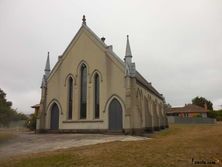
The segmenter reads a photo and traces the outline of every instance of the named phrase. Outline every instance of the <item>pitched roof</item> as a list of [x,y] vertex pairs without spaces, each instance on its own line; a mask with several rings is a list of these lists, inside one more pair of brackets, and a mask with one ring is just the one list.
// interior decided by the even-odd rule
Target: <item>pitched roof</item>
[[109,49],[109,46],[108,46],[93,32],[86,24],[82,24],[82,25],[76,34],[67,47],[61,56],[59,56],[59,58],[57,62],[51,71],[49,75],[48,79],[50,79],[58,68],[62,62],[66,55],[66,53],[68,53],[70,48],[72,47],[73,43],[75,43],[78,39],[78,38],[83,30],[87,31],[90,34],[96,39],[96,43],[97,41],[101,47],[108,53],[110,53],[107,55],[110,55],[118,61],[123,67],[124,70],[124,64],[123,60],[120,59],[113,51]]
[[[49,79],[60,65],[62,61],[63,58],[64,60],[64,56],[68,51],[70,47],[71,47],[74,42],[75,41],[77,40],[80,33],[82,29],[83,29],[90,33],[96,40],[106,51],[110,55],[115,59],[125,68],[125,64],[124,61],[111,50],[109,48],[92,30],[85,24],[82,24],[82,25],[75,36],[74,37],[68,46],[60,57],[58,61],[53,68],[50,74],[49,75],[48,79]],[[144,77],[137,71],[136,72],[136,80],[140,82],[146,89],[150,90],[150,91],[161,99],[165,99],[164,98]],[[131,54],[131,50],[132,49],[128,48],[127,53]],[[129,44],[129,41],[128,42]]]
[[150,91],[161,99],[163,100],[164,98],[151,84],[151,83],[146,80],[137,70],[136,73],[136,80],[141,84],[147,89],[150,90]]
[[204,108],[193,104],[188,104],[183,107],[175,107],[171,108],[168,112],[167,110],[167,113],[206,113],[209,111]]

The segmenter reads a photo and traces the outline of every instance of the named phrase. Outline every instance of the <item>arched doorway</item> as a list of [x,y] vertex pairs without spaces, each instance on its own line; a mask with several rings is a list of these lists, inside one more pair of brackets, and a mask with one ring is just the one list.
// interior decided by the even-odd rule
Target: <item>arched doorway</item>
[[122,123],[123,125],[122,120],[122,109],[121,105],[117,99],[115,98],[110,102],[109,107],[109,130],[114,131],[118,131],[122,130],[123,126]]
[[59,109],[56,103],[55,102],[52,106],[51,111],[51,120],[50,129],[55,130],[57,130],[59,127]]

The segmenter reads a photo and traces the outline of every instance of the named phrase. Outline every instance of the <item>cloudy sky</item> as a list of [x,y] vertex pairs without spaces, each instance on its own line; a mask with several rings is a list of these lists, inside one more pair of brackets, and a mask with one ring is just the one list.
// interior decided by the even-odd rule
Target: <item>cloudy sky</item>
[[147,80],[151,82],[157,90],[165,96],[167,102],[174,106],[182,106],[186,103],[190,103],[192,98],[196,96],[202,96],[212,101],[215,108],[219,108],[222,103],[222,0],[108,0],[62,0],[0,0],[0,88],[6,92],[8,100],[13,101],[13,107],[22,112],[29,113],[34,111],[29,107],[39,102],[40,98],[40,86],[48,50],[50,51],[51,67],[55,64],[58,58],[63,52],[80,27],[81,23],[82,15],[86,14],[87,24],[99,37],[105,36],[107,45],[113,44],[114,52],[120,57],[124,57],[126,42],[126,35],[129,34],[133,59],[136,63],[137,70],[144,75]]

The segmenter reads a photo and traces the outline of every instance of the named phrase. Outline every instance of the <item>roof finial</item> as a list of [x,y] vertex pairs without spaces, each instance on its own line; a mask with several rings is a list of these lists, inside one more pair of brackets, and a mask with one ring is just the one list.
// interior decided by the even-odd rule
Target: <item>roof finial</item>
[[84,14],[82,20],[83,21],[82,24],[86,25],[86,19]]

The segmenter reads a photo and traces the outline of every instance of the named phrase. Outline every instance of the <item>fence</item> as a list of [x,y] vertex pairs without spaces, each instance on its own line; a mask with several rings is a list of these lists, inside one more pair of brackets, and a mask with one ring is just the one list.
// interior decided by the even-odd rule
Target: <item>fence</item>
[[184,124],[214,124],[216,123],[216,119],[210,118],[193,117],[185,117],[171,116],[167,116],[168,120],[169,123]]
[[0,128],[24,128],[25,126],[25,121],[23,120],[19,121],[14,121],[10,122],[8,126],[4,126],[0,124]]

